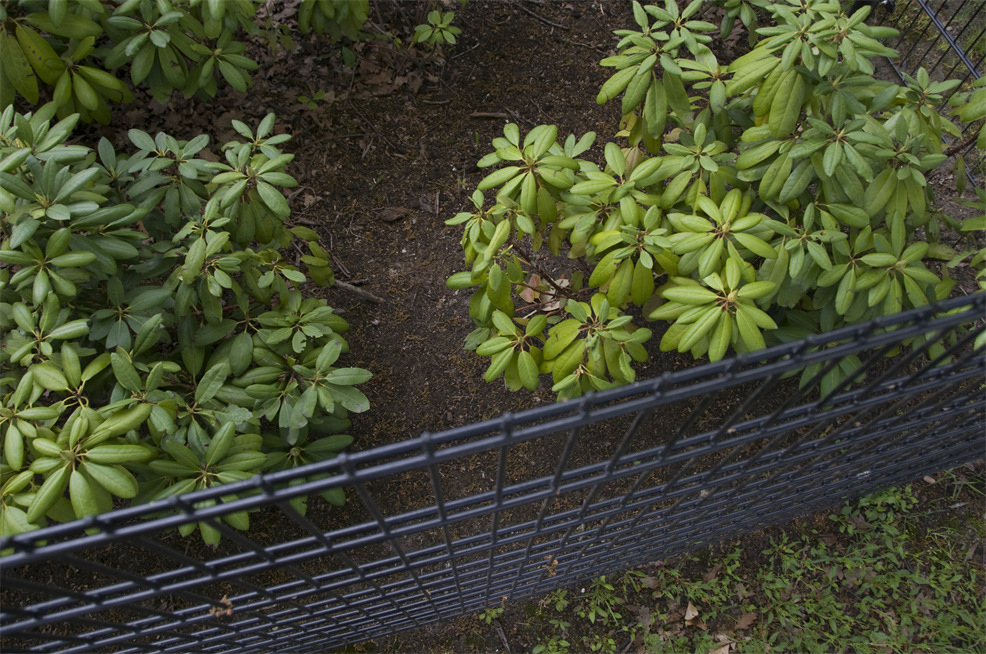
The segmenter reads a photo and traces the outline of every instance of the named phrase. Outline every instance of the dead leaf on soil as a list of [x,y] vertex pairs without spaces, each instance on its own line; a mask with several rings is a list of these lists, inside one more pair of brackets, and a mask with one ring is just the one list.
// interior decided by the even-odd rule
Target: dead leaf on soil
[[699,612],[695,606],[690,602],[689,602],[684,615],[686,625],[703,630],[707,630],[707,626],[699,617]]
[[709,654],[727,654],[730,652],[732,645],[730,644],[725,644],[725,645],[710,651]]
[[636,606],[630,607],[636,614],[638,619],[638,623],[645,634],[648,633],[653,623],[653,614],[646,606]]
[[685,610],[685,624],[691,627],[698,629],[704,630],[708,628],[706,624],[698,617],[698,609],[694,608],[696,606],[689,601],[688,606]]
[[532,274],[528,281],[528,285],[523,288],[519,294],[527,303],[534,304],[535,299],[540,295],[536,288],[540,283],[540,277],[536,274]]
[[222,606],[222,608],[214,606],[210,609],[209,613],[215,617],[224,616],[231,616],[233,613],[233,603],[229,600],[227,595],[225,595],[218,601]]
[[738,630],[744,630],[749,628],[757,619],[757,614],[752,612],[748,612],[741,615],[737,622],[735,629]]
[[703,580],[707,583],[713,580],[718,574],[723,564],[719,563],[703,575]]
[[406,207],[388,207],[377,210],[377,214],[380,219],[386,222],[394,222],[406,216],[410,211],[410,209]]

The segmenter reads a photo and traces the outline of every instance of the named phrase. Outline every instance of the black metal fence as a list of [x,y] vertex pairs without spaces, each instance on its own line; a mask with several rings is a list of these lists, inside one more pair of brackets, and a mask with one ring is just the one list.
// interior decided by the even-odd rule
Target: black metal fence
[[[875,21],[898,29],[899,36],[885,44],[899,51],[899,58],[888,60],[900,79],[904,80],[904,73],[914,75],[920,67],[925,67],[933,80],[959,79],[962,83],[955,91],[967,90],[969,84],[986,74],[986,3],[982,0],[896,0],[893,11],[884,11],[881,7],[874,10]],[[969,146],[962,150],[968,158],[971,153],[973,166],[967,169],[971,180],[974,184],[982,182],[983,153]],[[970,139],[979,129],[979,125],[963,125],[963,136],[958,139],[946,135],[951,149],[957,151],[962,144],[969,144]],[[948,105],[942,107],[943,113],[948,113]]]
[[[0,619],[3,651],[319,652],[463,614],[681,552],[826,507],[874,489],[908,481],[984,456],[986,355],[973,344],[984,328],[986,292],[949,302],[586,397],[337,458],[316,465],[20,535],[0,542],[3,603]],[[206,521],[223,534],[221,549],[189,552],[189,541],[175,538],[172,530],[191,521]],[[345,487],[349,505],[341,523],[313,497],[322,490]],[[256,528],[244,534],[223,524],[222,515],[254,509]],[[821,398],[818,383],[835,367],[857,371]],[[253,493],[238,500],[198,509],[197,504],[236,491]],[[306,517],[289,500],[310,496]],[[407,488],[413,497],[394,501]]]

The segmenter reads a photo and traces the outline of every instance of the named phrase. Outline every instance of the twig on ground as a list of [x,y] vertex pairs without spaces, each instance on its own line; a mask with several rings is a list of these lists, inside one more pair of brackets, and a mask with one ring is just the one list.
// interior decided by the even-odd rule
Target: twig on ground
[[507,111],[512,118],[518,123],[525,123],[532,126],[537,125],[534,121],[524,118],[523,118],[513,110],[508,108]]
[[336,279],[334,285],[339,288],[346,291],[351,292],[375,304],[383,304],[384,300],[370,292],[359,288],[346,282]]
[[372,130],[374,136],[378,136],[394,150],[399,150],[399,148],[378,130],[375,126],[356,106],[352,101],[348,101],[349,106],[361,117]]
[[507,638],[505,633],[502,627],[498,622],[494,622],[493,625],[498,633],[505,648],[507,654],[511,654],[511,652]]
[[604,56],[608,56],[609,52],[599,47],[586,43],[571,41],[572,44],[578,46],[593,50],[600,54]]
[[551,21],[539,15],[538,14],[522,5],[517,5],[519,8],[541,22],[551,26],[566,30],[571,29],[568,27]]
[[506,119],[509,117],[506,113],[498,112],[474,112],[469,115],[470,118],[481,119]]
[[447,61],[451,61],[457,58],[469,53],[476,49],[482,45],[482,41],[481,41],[471,48],[454,54],[454,55],[449,56]]

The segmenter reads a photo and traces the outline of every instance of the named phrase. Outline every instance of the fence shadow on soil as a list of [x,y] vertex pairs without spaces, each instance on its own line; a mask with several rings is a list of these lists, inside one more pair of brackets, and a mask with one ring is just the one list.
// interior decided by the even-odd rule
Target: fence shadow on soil
[[[498,605],[502,599],[529,596],[774,524],[864,493],[980,458],[986,418],[986,355],[972,343],[984,327],[985,293],[929,307],[582,398],[353,454],[293,471],[273,474],[148,506],[139,506],[6,539],[2,543],[3,609],[0,613],[3,651],[184,651],[211,652],[323,651]],[[361,519],[329,530],[312,510],[303,517],[289,501],[341,486]],[[432,492],[413,510],[394,511],[372,491],[376,482],[400,477],[425,479]],[[170,532],[189,521],[204,521],[223,533],[224,545],[213,554],[190,553]],[[262,507],[278,530],[271,544],[222,524],[223,514]],[[550,443],[557,456],[519,474],[513,460],[524,443]],[[852,361],[861,364],[857,373],[820,399],[819,384],[828,371]],[[481,477],[468,491],[447,482],[449,467],[479,461]],[[242,499],[203,508],[195,505],[239,491]],[[686,416],[670,425],[662,416]]]

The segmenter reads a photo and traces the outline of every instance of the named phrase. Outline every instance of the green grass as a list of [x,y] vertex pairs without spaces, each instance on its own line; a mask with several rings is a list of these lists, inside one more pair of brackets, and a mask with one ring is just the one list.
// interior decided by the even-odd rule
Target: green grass
[[986,652],[986,609],[983,549],[986,545],[982,476],[965,468],[942,475],[932,484],[926,482],[871,494],[828,515],[811,519],[797,529],[778,530],[747,537],[657,566],[598,579],[579,588],[556,591],[528,609],[526,621],[510,622],[508,613],[504,620],[511,636],[511,652],[523,648],[536,654],[560,654],[566,652],[753,652]]

